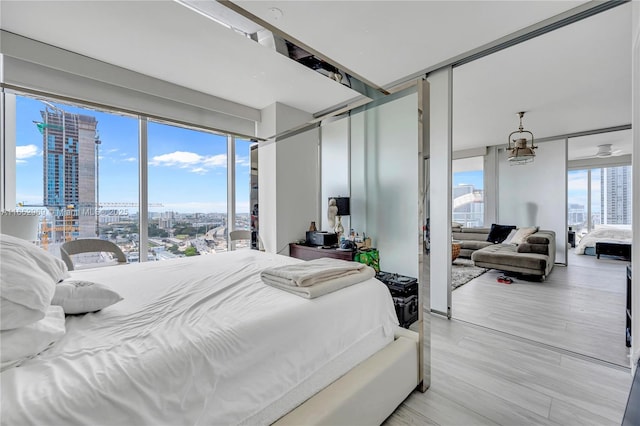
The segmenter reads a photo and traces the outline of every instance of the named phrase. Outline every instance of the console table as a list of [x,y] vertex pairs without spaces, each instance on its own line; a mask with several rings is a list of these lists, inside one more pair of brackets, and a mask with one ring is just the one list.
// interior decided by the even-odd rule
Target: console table
[[355,252],[353,251],[349,251],[339,250],[335,248],[324,248],[317,246],[309,246],[302,244],[290,243],[290,257],[292,257],[304,260],[310,260],[327,257],[345,260],[349,261],[353,261]]

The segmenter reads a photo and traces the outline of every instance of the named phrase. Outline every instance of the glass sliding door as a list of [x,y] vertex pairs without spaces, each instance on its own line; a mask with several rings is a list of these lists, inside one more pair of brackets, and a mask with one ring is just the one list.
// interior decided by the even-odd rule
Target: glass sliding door
[[149,252],[145,254],[149,260],[161,260],[182,256],[190,256],[213,253],[227,250],[227,136],[150,121],[148,125],[148,189],[149,211],[148,223],[149,241]]
[[257,158],[252,159],[252,155],[257,157],[257,143],[249,140],[241,139],[235,139],[235,199],[236,203],[235,210],[234,229],[239,230],[248,230],[252,231],[252,239],[247,241],[236,241],[235,248],[241,248],[249,245],[253,248],[257,248],[257,221],[258,213]]

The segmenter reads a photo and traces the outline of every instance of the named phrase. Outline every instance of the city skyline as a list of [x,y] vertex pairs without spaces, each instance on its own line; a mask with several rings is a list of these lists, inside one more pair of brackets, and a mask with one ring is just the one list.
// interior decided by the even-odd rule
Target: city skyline
[[[184,213],[226,213],[227,197],[226,136],[148,121],[148,178],[149,210],[158,212],[169,210]],[[101,203],[124,203],[135,206],[138,201],[138,122],[137,118],[50,102],[56,107],[69,113],[94,116],[98,122],[97,129],[101,141],[99,159],[99,198]],[[41,111],[46,110],[43,101],[16,95],[16,202],[32,206],[42,206],[44,201],[43,186],[43,138],[35,123],[42,121]],[[249,148],[252,142],[236,139],[236,212],[249,214],[249,179],[250,175]],[[137,207],[128,207],[131,213],[137,213]]]

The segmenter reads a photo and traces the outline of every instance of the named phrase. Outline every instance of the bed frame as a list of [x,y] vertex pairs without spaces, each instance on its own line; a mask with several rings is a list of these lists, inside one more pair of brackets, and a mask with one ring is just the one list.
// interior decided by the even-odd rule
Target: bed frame
[[373,355],[350,371],[277,421],[274,425],[366,425],[381,424],[419,384],[419,334],[399,327],[392,343]]

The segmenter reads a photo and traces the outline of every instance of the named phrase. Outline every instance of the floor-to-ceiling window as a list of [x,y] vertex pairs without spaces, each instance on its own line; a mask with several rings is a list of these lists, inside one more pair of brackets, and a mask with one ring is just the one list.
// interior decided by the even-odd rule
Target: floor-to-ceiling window
[[[10,191],[2,191],[3,213],[34,211],[38,217],[38,235],[36,243],[58,256],[61,243],[80,238],[100,238],[115,242],[132,262],[196,255],[227,250],[228,230],[234,222],[236,229],[252,229],[252,211],[257,215],[257,179],[252,179],[251,148],[257,143],[198,128],[189,128],[168,122],[145,120],[105,108],[97,109],[47,98],[22,94],[2,93],[5,122],[3,130],[4,144],[10,155],[3,156],[2,181]],[[227,142],[230,137],[235,147],[235,172],[230,178],[227,174]],[[231,218],[227,197],[228,188],[232,188],[236,196],[235,216]],[[140,228],[148,231],[148,252],[140,254]],[[148,216],[141,218],[138,203],[143,193],[148,201]],[[146,161],[146,186],[139,180],[140,166]],[[145,147],[147,158],[140,158],[141,147]]]
[[484,185],[483,156],[452,160],[452,221],[459,223],[466,227],[480,227],[484,226]]
[[600,225],[613,225],[630,226],[632,218],[631,189],[631,165],[573,170],[568,171],[568,225],[576,234],[577,241],[588,232]]
[[7,206],[6,210],[35,211],[39,218],[38,243],[53,254],[59,257],[59,246],[66,241],[79,238],[101,238],[113,241],[126,253],[133,251],[138,243],[138,123],[134,117],[61,103],[50,99],[38,99],[21,95],[10,95],[15,109],[15,123],[7,123],[15,129],[15,140],[7,142],[15,151],[15,206]]
[[160,260],[182,255],[187,256],[227,251],[227,136],[155,122],[148,122],[148,189],[149,211],[148,224],[150,256],[155,259]]

